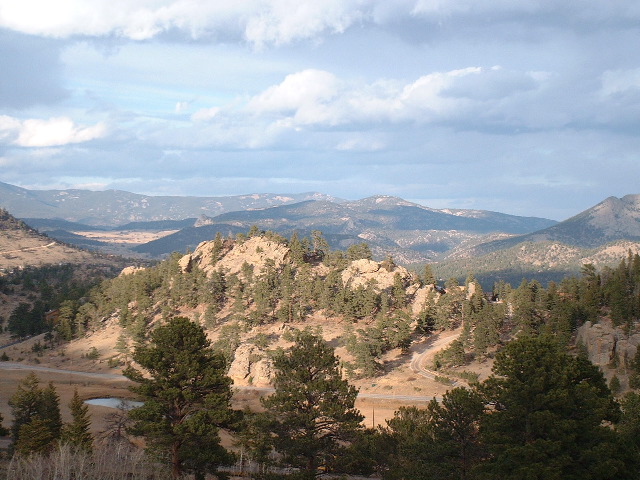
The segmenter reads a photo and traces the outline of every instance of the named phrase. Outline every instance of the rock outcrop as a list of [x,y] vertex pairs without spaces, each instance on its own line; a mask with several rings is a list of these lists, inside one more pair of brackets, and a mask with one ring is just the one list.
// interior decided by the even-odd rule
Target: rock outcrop
[[216,270],[221,269],[230,274],[240,273],[243,265],[247,263],[254,267],[253,274],[260,275],[268,259],[272,260],[277,269],[290,262],[290,251],[288,246],[262,236],[256,236],[248,239],[240,244],[236,243],[233,247],[219,258],[213,261],[214,241],[208,241],[200,243],[193,253],[187,254],[180,259],[179,264],[183,271],[187,271],[193,266],[197,266],[208,274]]
[[263,350],[255,345],[246,343],[239,346],[235,353],[234,359],[230,367],[228,374],[234,381],[235,385],[249,385],[262,386],[269,385],[273,374],[273,368],[271,360],[267,359]]
[[608,322],[603,322],[594,324],[587,322],[579,328],[577,334],[577,343],[585,346],[590,361],[596,365],[603,367],[614,365],[626,366],[635,356],[640,344],[640,333],[633,332],[629,335],[620,327],[615,327]]

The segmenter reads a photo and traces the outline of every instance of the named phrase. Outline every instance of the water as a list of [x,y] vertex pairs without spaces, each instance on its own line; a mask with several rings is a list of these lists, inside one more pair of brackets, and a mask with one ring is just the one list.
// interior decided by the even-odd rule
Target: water
[[144,402],[135,401],[124,399],[110,397],[112,398],[98,398],[86,400],[85,404],[102,406],[110,408],[123,408],[126,410],[142,406]]

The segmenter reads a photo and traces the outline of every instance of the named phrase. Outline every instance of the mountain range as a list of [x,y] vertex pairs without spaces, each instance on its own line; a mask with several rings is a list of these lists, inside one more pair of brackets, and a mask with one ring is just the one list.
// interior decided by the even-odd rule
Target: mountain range
[[294,232],[307,237],[315,230],[322,232],[332,249],[345,249],[352,244],[367,242],[376,259],[390,255],[398,262],[406,265],[432,263],[443,277],[464,275],[467,271],[512,281],[517,277],[536,275],[551,279],[579,271],[581,265],[588,262],[603,265],[612,263],[628,250],[637,251],[640,244],[640,195],[627,195],[621,198],[610,197],[591,208],[562,222],[534,217],[523,217],[481,210],[448,209],[438,210],[390,196],[376,196],[354,201],[336,199],[320,193],[289,194],[255,194],[232,197],[153,197],[118,191],[96,192],[81,190],[35,191],[0,183],[0,205],[35,228],[54,238],[86,248],[107,251],[111,240],[105,237],[133,232],[156,232],[155,236],[134,242],[128,246],[128,251],[149,258],[160,258],[170,252],[192,250],[202,241],[211,240],[218,232],[225,237],[247,232],[253,224],[261,230],[270,230],[287,237]]
[[146,222],[164,220],[180,220],[201,215],[218,215],[225,212],[261,208],[309,200],[324,200],[337,201],[334,197],[317,193],[308,193],[280,195],[276,194],[254,194],[234,196],[206,197],[176,196],[150,196],[117,190],[95,191],[74,189],[64,190],[31,190],[0,182],[0,205],[18,218],[37,218],[66,220],[92,226],[104,226],[111,227],[132,222]]

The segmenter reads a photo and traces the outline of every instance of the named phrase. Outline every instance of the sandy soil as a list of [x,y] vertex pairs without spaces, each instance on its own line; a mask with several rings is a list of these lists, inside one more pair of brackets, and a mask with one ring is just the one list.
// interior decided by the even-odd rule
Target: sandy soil
[[177,232],[179,230],[168,230],[155,232],[145,231],[112,231],[108,232],[92,231],[74,231],[75,234],[84,236],[91,239],[112,244],[124,244],[128,246],[133,246],[143,244]]

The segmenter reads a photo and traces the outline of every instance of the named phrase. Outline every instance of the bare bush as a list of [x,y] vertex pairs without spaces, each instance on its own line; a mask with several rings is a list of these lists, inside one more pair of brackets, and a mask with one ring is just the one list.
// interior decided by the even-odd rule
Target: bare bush
[[171,479],[170,471],[152,460],[141,450],[125,443],[115,444],[103,445],[90,454],[66,444],[60,445],[48,455],[38,454],[27,456],[14,456],[10,462],[7,471],[7,478],[14,480],[72,480],[76,479],[91,480],[146,480],[150,479],[159,480]]

